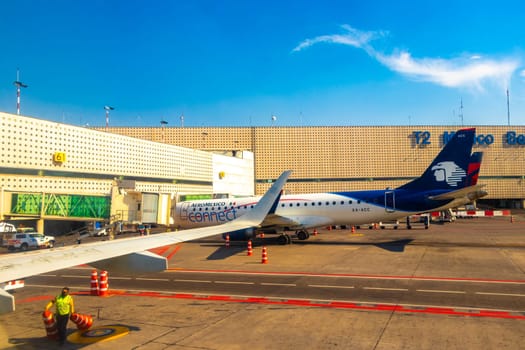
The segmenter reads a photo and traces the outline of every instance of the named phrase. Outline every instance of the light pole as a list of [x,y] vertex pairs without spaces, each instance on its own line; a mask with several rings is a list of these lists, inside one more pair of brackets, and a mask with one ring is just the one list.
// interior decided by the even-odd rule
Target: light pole
[[13,83],[17,88],[17,115],[20,115],[20,96],[21,88],[27,88],[28,86],[20,81],[19,76],[19,69],[17,69],[17,79]]
[[165,127],[168,123],[167,121],[163,120],[160,121],[162,132],[162,142],[165,142]]
[[114,110],[114,107],[109,106],[105,105],[107,106],[104,106],[104,108],[106,112],[105,111],[106,123],[106,132],[108,131],[109,123],[109,112],[110,110]]

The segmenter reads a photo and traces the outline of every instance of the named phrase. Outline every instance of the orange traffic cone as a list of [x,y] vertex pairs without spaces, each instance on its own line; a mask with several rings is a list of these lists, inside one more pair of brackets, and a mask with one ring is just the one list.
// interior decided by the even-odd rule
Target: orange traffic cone
[[230,238],[229,234],[226,234],[225,245],[226,248],[229,248],[230,246]]
[[514,219],[512,215],[510,217],[510,222],[513,223],[514,223]]
[[97,296],[99,293],[98,279],[97,274],[97,270],[92,270],[91,276],[91,280],[90,295],[95,296]]
[[262,238],[266,237],[265,236],[263,232],[261,233],[260,233],[259,237]]
[[314,229],[313,231],[313,235],[316,236],[317,236],[318,232],[317,229]]
[[261,263],[264,264],[268,263],[267,247],[263,246],[262,251],[262,259]]
[[51,339],[57,339],[58,333],[58,332],[55,320],[53,316],[53,313],[48,310],[45,310],[42,315],[44,324],[45,326],[47,337]]
[[248,240],[247,245],[247,256],[252,256],[253,252],[252,247],[252,241],[250,240]]
[[99,296],[107,296],[108,294],[108,275],[107,271],[101,271],[100,275],[100,279]]
[[85,330],[89,329],[92,325],[93,324],[93,320],[92,316],[75,313],[74,313],[70,316],[70,320],[75,323],[78,329],[81,330]]
[[354,233],[355,233],[355,226],[352,226],[351,228],[351,232]]

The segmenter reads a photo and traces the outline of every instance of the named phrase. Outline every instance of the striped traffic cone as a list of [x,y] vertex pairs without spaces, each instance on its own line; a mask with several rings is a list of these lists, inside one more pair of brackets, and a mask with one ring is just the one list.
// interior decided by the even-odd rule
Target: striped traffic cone
[[229,234],[226,234],[225,247],[228,248],[230,247],[230,238]]
[[75,323],[78,329],[81,330],[85,330],[89,329],[92,325],[93,324],[93,320],[92,316],[75,313],[74,313],[70,315],[70,320]]
[[100,279],[99,296],[107,296],[108,294],[108,275],[107,271],[101,271],[100,275]]
[[91,277],[90,295],[95,296],[99,295],[99,288],[98,283],[97,270],[92,270]]
[[313,231],[313,235],[316,236],[317,236],[318,232],[317,229],[314,229]]
[[355,233],[355,226],[352,226],[351,229],[351,233]]
[[250,240],[248,240],[247,245],[247,256],[252,256],[253,254],[252,245],[252,241]]
[[262,259],[261,263],[263,264],[267,264],[268,263],[268,259],[267,250],[266,246],[263,246],[262,251]]
[[58,333],[58,331],[55,320],[53,316],[53,313],[48,310],[45,310],[42,315],[43,321],[45,326],[47,337],[51,339],[57,339]]

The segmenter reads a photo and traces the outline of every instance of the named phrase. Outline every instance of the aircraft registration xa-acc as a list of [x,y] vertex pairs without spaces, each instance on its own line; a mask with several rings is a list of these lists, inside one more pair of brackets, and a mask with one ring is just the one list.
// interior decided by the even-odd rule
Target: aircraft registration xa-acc
[[[168,267],[166,258],[147,251],[154,248],[202,238],[233,231],[248,231],[258,228],[268,214],[274,211],[281,195],[281,191],[292,171],[285,171],[281,175],[251,211],[241,217],[221,225],[197,228],[183,231],[161,233],[153,235],[61,247],[43,251],[36,251],[12,254],[7,254],[0,256],[0,284],[47,272],[84,264],[107,270],[111,272],[142,273],[163,271]],[[15,307],[14,297],[0,288],[0,313],[13,311]]]
[[[486,195],[477,182],[481,161],[481,152],[471,154],[475,132],[474,127],[457,131],[422,175],[418,178],[395,189],[356,191],[308,194],[283,195],[274,211],[267,216],[259,229],[241,230],[229,234],[232,240],[250,239],[258,232],[280,234],[279,239],[282,244],[291,243],[291,237],[285,232],[294,231],[300,240],[309,238],[308,229],[331,225],[358,225],[399,219],[410,215],[433,211],[438,211],[463,205]],[[233,220],[250,212],[259,199],[255,196],[245,198],[201,200],[177,203],[174,222],[181,229],[210,226]]]

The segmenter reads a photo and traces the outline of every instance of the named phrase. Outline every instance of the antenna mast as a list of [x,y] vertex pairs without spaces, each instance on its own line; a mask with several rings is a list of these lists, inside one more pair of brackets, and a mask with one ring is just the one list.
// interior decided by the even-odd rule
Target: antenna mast
[[506,91],[507,97],[507,114],[508,122],[508,126],[510,126],[510,105],[509,100],[510,100],[509,96],[509,92],[508,87]]
[[461,126],[464,126],[463,113],[463,104],[462,99],[461,97],[460,106],[460,116],[459,114],[461,121]]
[[13,82],[13,83],[17,88],[17,115],[20,115],[20,96],[21,88],[27,88],[28,86],[20,81],[19,76],[19,70],[17,67],[17,76],[16,81]]

